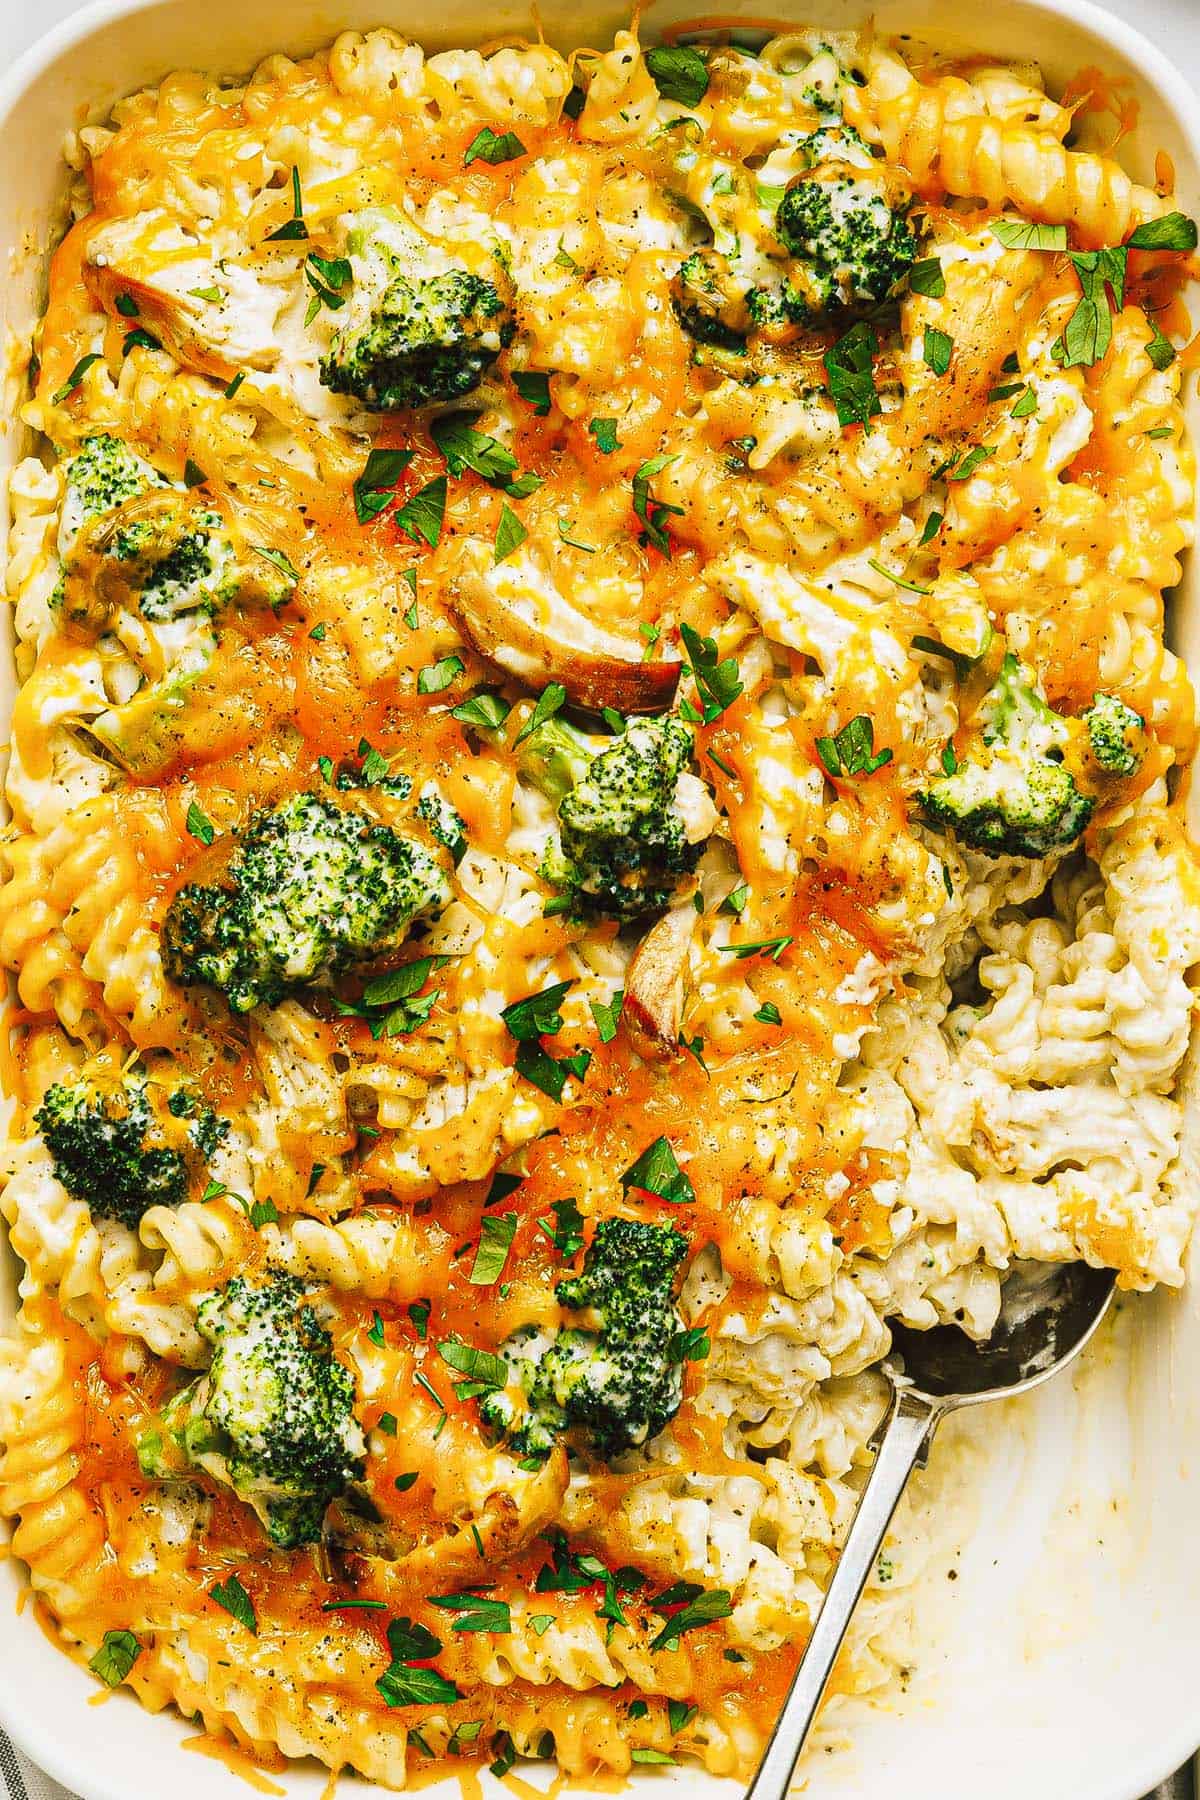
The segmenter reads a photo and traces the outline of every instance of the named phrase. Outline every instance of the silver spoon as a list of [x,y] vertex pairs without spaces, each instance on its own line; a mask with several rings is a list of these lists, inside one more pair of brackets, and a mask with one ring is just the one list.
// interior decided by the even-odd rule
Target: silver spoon
[[1036,1281],[1009,1278],[998,1322],[989,1339],[976,1343],[953,1325],[919,1331],[892,1323],[893,1348],[883,1367],[892,1389],[889,1407],[876,1433],[877,1456],[814,1628],[746,1800],[783,1800],[826,1688],[853,1613],[913,1467],[925,1463],[934,1433],[945,1415],[958,1408],[1023,1393],[1043,1383],[1076,1357],[1096,1331],[1115,1293],[1113,1272],[1071,1264],[1039,1268]]

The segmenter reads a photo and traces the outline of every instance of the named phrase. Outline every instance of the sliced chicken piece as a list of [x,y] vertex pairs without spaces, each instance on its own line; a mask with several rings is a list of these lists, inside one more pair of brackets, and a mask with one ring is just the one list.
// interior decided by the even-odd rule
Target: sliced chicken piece
[[638,947],[628,970],[623,1016],[639,1054],[648,1059],[659,1059],[676,1053],[682,1024],[688,960],[697,914],[690,898],[670,910],[653,927]]
[[623,714],[658,713],[671,707],[681,670],[680,662],[643,662],[645,646],[637,631],[619,632],[592,619],[561,592],[532,556],[512,557],[484,573],[469,553],[450,582],[451,604],[462,631],[476,651],[511,676],[537,689],[560,682],[572,704],[597,712],[608,706]]
[[263,370],[273,367],[281,353],[274,326],[286,294],[284,287],[228,260],[215,258],[211,247],[189,233],[163,212],[150,212],[104,224],[90,238],[84,268],[85,281],[97,303],[129,329],[147,329],[182,364],[226,383],[244,368]]

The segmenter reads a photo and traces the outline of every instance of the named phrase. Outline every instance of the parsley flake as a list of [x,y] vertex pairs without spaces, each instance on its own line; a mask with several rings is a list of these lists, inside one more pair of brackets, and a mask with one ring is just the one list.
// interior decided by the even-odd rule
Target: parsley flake
[[186,830],[195,840],[207,847],[213,843],[215,836],[215,830],[212,824],[198,804],[194,801],[189,803],[186,816]]
[[87,371],[96,363],[102,360],[100,353],[89,353],[78,360],[70,372],[65,383],[51,395],[51,405],[59,405],[78,389]]
[[257,1622],[253,1602],[236,1573],[232,1573],[224,1583],[217,1582],[210,1591],[213,1600],[253,1634],[257,1636]]
[[815,741],[816,749],[828,773],[835,778],[871,774],[891,761],[893,753],[890,748],[874,752],[874,725],[867,715],[857,715],[831,737],[818,737]]
[[464,168],[469,167],[473,161],[482,160],[490,165],[495,166],[515,159],[526,154],[526,147],[514,132],[506,132],[498,135],[489,126],[483,126],[469,145],[464,156]]
[[353,483],[353,495],[357,520],[361,524],[367,524],[386,509],[395,497],[394,490],[415,453],[410,449],[372,449],[362,471]]
[[709,87],[709,72],[703,56],[695,49],[683,46],[656,46],[644,51],[645,66],[663,98],[693,109],[704,97]]
[[89,1660],[89,1668],[110,1688],[116,1688],[127,1678],[143,1647],[134,1634],[127,1630],[120,1629],[105,1631],[99,1651]]
[[414,494],[394,513],[395,522],[403,532],[414,539],[421,538],[432,548],[437,548],[443,526],[447,495],[447,480],[444,475],[435,478]]
[[609,455],[621,447],[617,434],[617,419],[609,417],[591,419],[588,425],[588,432],[594,438],[597,448],[602,454]]
[[696,1200],[695,1190],[687,1174],[680,1168],[671,1145],[666,1136],[660,1136],[647,1147],[619,1178],[624,1190],[638,1189],[670,1204],[690,1204]]

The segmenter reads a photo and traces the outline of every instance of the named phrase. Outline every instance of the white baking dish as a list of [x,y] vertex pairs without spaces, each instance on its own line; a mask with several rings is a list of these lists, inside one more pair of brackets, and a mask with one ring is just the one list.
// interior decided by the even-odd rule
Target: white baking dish
[[[1200,1739],[1200,1561],[1193,1548],[1200,1503],[1200,1255],[1193,1256],[1198,1283],[1186,1293],[1130,1302],[1081,1370],[1010,1411],[980,1416],[959,1446],[960,1493],[946,1514],[919,1600],[916,1668],[908,1693],[862,1720],[852,1749],[809,1763],[804,1792],[823,1800],[961,1800],[1134,1800],[1185,1759]],[[437,48],[532,28],[528,0],[451,0],[436,22],[402,0],[101,0],[43,39],[0,84],[0,244],[8,254],[0,320],[6,339],[26,332],[36,312],[45,251],[63,182],[59,154],[63,133],[84,114],[100,116],[113,98],[185,64],[238,74],[270,50],[308,51],[348,25],[391,24]],[[212,1800],[248,1791],[221,1763],[179,1751],[194,1729],[173,1717],[152,1718],[121,1692],[98,1710],[96,1682],[62,1655],[16,1602],[24,1575],[11,1561],[0,1567],[0,1721],[40,1764],[86,1800]],[[1133,83],[1142,114],[1124,153],[1140,179],[1151,180],[1156,149],[1174,158],[1181,205],[1194,212],[1200,197],[1200,137],[1196,99],[1177,71],[1135,32],[1082,0],[1006,0],[992,7],[955,0],[885,0],[874,8],[878,26],[1041,62],[1052,88],[1089,63]],[[561,46],[605,39],[627,16],[615,0],[539,0],[545,34]],[[1200,670],[1200,573],[1195,566],[1175,608],[1174,637]],[[842,28],[863,22],[869,0],[791,0],[790,16]],[[318,1800],[326,1774],[308,1766],[283,1777],[271,1791]],[[647,23],[651,33],[698,10],[694,0],[662,0]],[[682,1771],[651,1776],[698,1799],[709,1778]],[[0,436],[0,463],[22,453],[21,430],[6,423]],[[727,12],[751,16],[762,5],[725,0]],[[3,415],[12,421],[21,396],[12,388]],[[0,700],[12,698],[3,658]]]

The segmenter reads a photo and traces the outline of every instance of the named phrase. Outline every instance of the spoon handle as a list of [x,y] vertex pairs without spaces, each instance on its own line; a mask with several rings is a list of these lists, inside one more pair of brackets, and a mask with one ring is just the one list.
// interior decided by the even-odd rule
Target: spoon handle
[[940,1403],[898,1388],[894,1391],[873,1467],[814,1628],[758,1770],[748,1790],[747,1800],[784,1800],[795,1767],[820,1704],[853,1613],[913,1467],[921,1457],[945,1408]]

